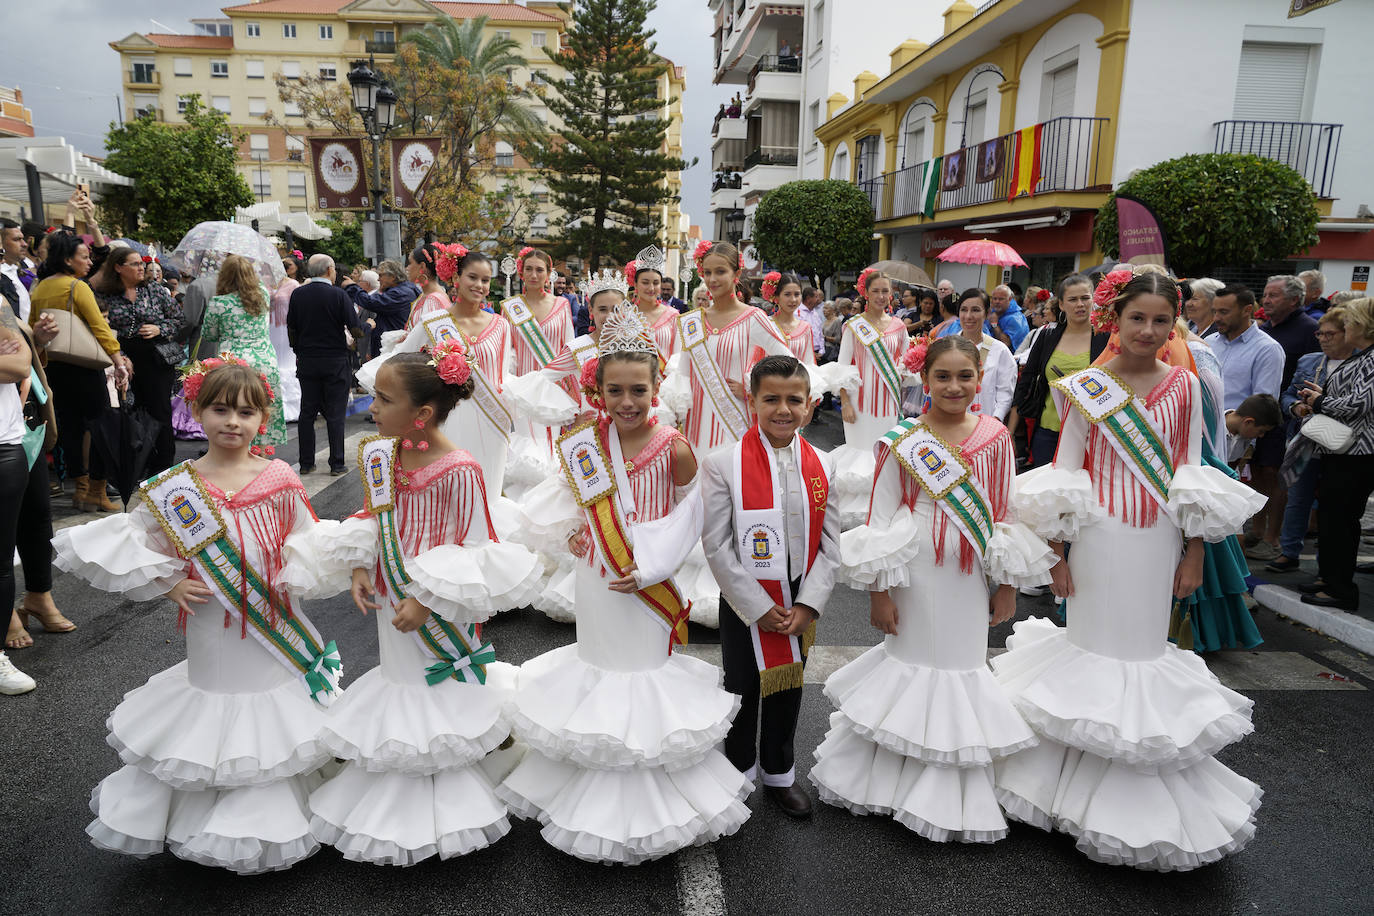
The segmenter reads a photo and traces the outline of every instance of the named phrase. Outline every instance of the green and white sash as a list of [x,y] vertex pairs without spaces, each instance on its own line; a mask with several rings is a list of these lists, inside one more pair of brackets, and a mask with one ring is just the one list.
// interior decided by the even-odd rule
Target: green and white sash
[[902,390],[901,375],[883,342],[883,335],[861,314],[851,319],[849,325],[859,343],[867,350],[879,374],[898,405],[902,400]]
[[475,351],[462,333],[451,313],[444,311],[426,318],[423,323],[433,346],[455,342],[459,343],[466,352],[474,382],[473,400],[482,415],[502,438],[508,442],[513,427],[514,413],[502,395],[485,375],[476,359]]
[[706,345],[708,331],[702,310],[698,309],[679,316],[679,330],[683,348],[691,362],[698,380],[716,415],[727,428],[736,442],[742,438],[750,425],[747,415],[728,387],[722,372]]
[[527,304],[518,296],[502,302],[502,312],[512,323],[515,328],[530,347],[541,369],[555,358],[555,353],[543,332],[539,322],[533,315]]
[[899,464],[958,528],[974,548],[981,559],[993,534],[995,521],[989,500],[958,449],[949,444],[917,419],[904,419],[879,440],[888,445]]
[[1175,472],[1165,438],[1131,388],[1109,371],[1100,367],[1092,367],[1051,382],[1087,419],[1105,432],[1107,440],[1136,478],[1164,510],[1167,506],[1169,489]]
[[142,485],[141,494],[180,555],[191,563],[227,613],[244,621],[246,628],[271,656],[300,679],[314,700],[324,706],[333,700],[342,674],[342,662],[334,641],[326,643],[301,611],[293,609],[247,561],[240,549],[229,539],[226,526],[190,462],[184,462]]
[[[360,445],[360,469],[363,479],[366,510],[378,519],[380,534],[380,561],[388,592],[394,605],[398,606],[407,597],[406,588],[412,581],[406,571],[394,515],[395,503],[395,462],[398,438],[377,435],[365,438]],[[431,687],[451,678],[462,682],[484,684],[486,680],[486,666],[497,659],[491,643],[480,643],[475,625],[460,626],[447,621],[431,612],[421,627],[412,634],[424,652],[435,661],[425,669],[426,681]]]

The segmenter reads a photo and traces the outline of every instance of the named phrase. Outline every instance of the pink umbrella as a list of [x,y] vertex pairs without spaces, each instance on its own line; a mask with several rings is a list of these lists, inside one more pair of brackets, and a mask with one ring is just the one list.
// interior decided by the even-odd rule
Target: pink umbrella
[[936,256],[940,261],[982,265],[1015,266],[1028,266],[1019,254],[1008,244],[987,239],[979,239],[959,242],[946,249]]

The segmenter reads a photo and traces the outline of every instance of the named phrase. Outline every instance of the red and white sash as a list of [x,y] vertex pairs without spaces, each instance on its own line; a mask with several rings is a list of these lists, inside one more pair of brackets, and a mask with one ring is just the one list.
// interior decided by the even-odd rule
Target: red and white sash
[[[784,532],[784,492],[773,449],[755,423],[734,448],[734,503],[736,548],[742,567],[756,578],[776,605],[790,609],[794,599],[790,589],[788,548]],[[803,660],[815,638],[815,622],[799,637],[761,630],[757,623],[750,626],[762,696],[802,686]],[[808,500],[808,510],[803,517],[807,557],[802,582],[812,566],[820,546],[829,487],[827,475],[815,449],[799,435],[792,442],[794,472],[800,476],[801,490]]]

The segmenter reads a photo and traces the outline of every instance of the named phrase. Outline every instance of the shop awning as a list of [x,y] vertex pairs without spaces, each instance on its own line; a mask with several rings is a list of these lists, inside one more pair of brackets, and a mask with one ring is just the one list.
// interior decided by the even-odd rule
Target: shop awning
[[93,197],[99,197],[102,192],[116,186],[133,186],[133,180],[113,172],[78,151],[61,137],[0,137],[0,197],[27,202],[29,195],[25,164],[30,164],[38,171],[44,204],[61,204],[67,201],[78,184],[87,184]]
[[243,225],[250,225],[254,220],[258,221],[258,230],[264,234],[274,234],[282,232],[289,228],[294,236],[312,241],[331,237],[331,230],[315,222],[306,213],[281,213],[279,201],[265,201],[250,206],[236,208],[233,222]]

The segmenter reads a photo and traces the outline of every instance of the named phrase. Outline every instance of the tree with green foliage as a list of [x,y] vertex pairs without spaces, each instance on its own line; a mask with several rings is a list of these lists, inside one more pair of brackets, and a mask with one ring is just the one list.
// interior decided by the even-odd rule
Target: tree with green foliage
[[840,179],[790,181],[768,193],[759,204],[753,223],[753,241],[762,259],[771,266],[808,275],[815,273],[822,281],[840,271],[859,269],[868,263],[872,254],[873,212],[868,196],[854,184]]
[[1317,196],[1301,174],[1281,162],[1248,154],[1220,153],[1187,155],[1139,171],[1120,184],[1098,211],[1093,235],[1100,250],[1113,257],[1120,253],[1115,198],[1117,193],[1135,198],[1150,207],[1157,217],[1167,244],[1168,266],[1181,276],[1203,276],[1223,266],[1241,267],[1268,260],[1285,259],[1317,243]]
[[321,219],[318,223],[331,231],[330,237],[316,240],[300,240],[299,245],[305,257],[318,253],[326,254],[332,257],[338,267],[346,274],[354,265],[368,261],[364,254],[363,225],[362,220],[346,213]]
[[158,120],[151,111],[121,125],[110,124],[105,143],[108,154],[105,164],[110,170],[134,180],[133,187],[117,187],[105,193],[102,202],[105,213],[120,227],[138,225],[137,236],[174,247],[193,226],[204,221],[233,219],[235,207],[251,205],[255,199],[245,179],[236,171],[236,149],[245,136],[233,130],[223,112],[203,106],[198,94],[185,96],[184,124],[171,124]]
[[669,100],[657,98],[659,81],[668,66],[655,52],[652,31],[645,28],[646,17],[656,6],[654,0],[579,0],[559,51],[545,50],[566,71],[566,81],[545,86],[543,98],[564,127],[538,144],[534,154],[556,205],[565,213],[557,221],[558,236],[551,247],[561,256],[582,256],[588,270],[598,269],[604,261],[622,264],[658,238],[661,228],[656,210],[670,198],[667,173],[685,168],[688,163],[666,153],[665,139],[669,124],[661,114]]

